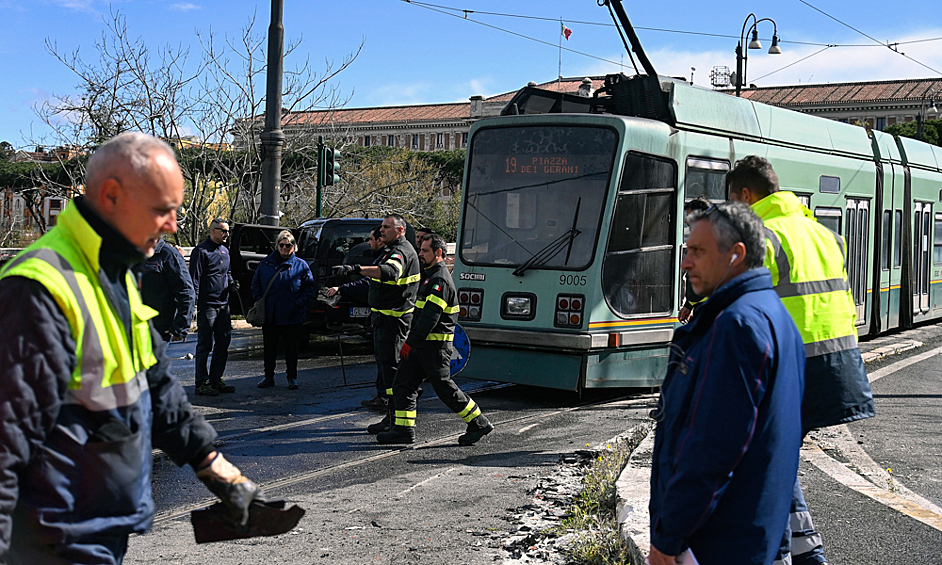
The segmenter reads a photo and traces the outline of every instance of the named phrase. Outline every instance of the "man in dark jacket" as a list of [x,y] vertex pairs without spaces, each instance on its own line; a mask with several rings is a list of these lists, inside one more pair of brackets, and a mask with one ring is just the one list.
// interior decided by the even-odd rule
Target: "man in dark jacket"
[[62,565],[75,563],[118,564],[126,552],[129,534],[148,531],[155,513],[151,487],[152,448],[162,448],[177,465],[192,464],[200,478],[243,523],[248,519],[248,505],[261,491],[213,448],[216,432],[190,405],[178,380],[170,373],[163,342],[148,322],[157,312],[143,304],[130,268],[152,253],[162,234],[176,231],[176,208],[182,203],[184,180],[169,145],[140,133],[124,133],[97,149],[88,164],[85,196],[77,198],[61,213],[57,226],[0,271],[0,410],[5,415],[0,422],[0,563]]
[[185,339],[191,324],[195,293],[183,256],[176,248],[160,239],[155,247],[153,255],[146,260],[141,270],[141,293],[144,303],[156,310],[158,315],[151,320],[155,328],[165,341],[180,341]]
[[[368,304],[370,278],[365,276],[354,281],[326,289],[325,293],[328,298],[338,294],[346,300],[366,305]],[[383,365],[375,350],[377,369],[377,376],[375,384],[377,393],[375,397],[361,402],[363,406],[373,410],[386,411],[388,406],[388,398],[383,376]],[[366,242],[376,258],[370,264],[375,266],[382,258],[382,250],[384,246],[380,225],[371,230]]]
[[377,441],[384,444],[401,443],[412,443],[415,438],[416,407],[420,383],[427,379],[443,402],[467,423],[467,431],[458,438],[459,445],[470,446],[492,431],[493,427],[473,400],[456,385],[449,374],[459,307],[457,293],[452,277],[444,261],[447,250],[446,243],[440,235],[431,233],[421,237],[419,257],[425,270],[416,301],[417,316],[401,349],[401,361],[393,383],[394,404],[396,408],[394,424],[389,430],[377,433]]
[[[189,265],[190,274],[197,298],[197,326],[198,338],[195,357],[196,365],[196,395],[216,396],[221,393],[232,393],[236,388],[225,384],[222,378],[228,358],[228,348],[231,341],[231,322],[228,293],[238,291],[238,284],[231,275],[229,249],[224,245],[229,235],[229,223],[220,217],[211,221],[209,237],[192,250]],[[212,361],[207,374],[207,362],[212,351]]]
[[[417,289],[420,278],[418,259],[413,244],[405,239],[406,223],[402,216],[394,214],[385,217],[381,225],[381,231],[385,247],[381,256],[375,265],[368,266],[354,265],[342,265],[333,268],[336,274],[344,275],[360,273],[370,278],[368,302],[370,306],[374,337],[374,351],[382,366],[384,387],[388,396],[392,396],[392,385],[398,365],[400,351],[408,333],[411,323]],[[392,402],[388,405],[386,417],[380,422],[368,426],[367,431],[372,434],[389,429],[394,418]]]
[[791,489],[797,469],[801,436],[800,410],[803,385],[804,350],[799,332],[772,289],[770,273],[763,267],[764,233],[761,220],[744,204],[723,203],[691,216],[692,227],[682,265],[696,294],[708,297],[690,323],[676,330],[658,407],[652,468],[650,508],[652,565],[672,565],[688,549],[702,565],[737,564],[771,565],[776,556],[789,516]]

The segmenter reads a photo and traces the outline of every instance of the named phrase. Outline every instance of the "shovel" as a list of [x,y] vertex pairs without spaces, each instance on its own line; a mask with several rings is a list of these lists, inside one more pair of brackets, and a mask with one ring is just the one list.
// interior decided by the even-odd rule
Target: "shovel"
[[288,532],[296,526],[305,513],[297,504],[285,510],[285,500],[266,502],[253,501],[249,509],[249,521],[244,527],[234,523],[229,512],[221,502],[204,509],[191,511],[191,519],[197,544],[265,536],[274,536]]

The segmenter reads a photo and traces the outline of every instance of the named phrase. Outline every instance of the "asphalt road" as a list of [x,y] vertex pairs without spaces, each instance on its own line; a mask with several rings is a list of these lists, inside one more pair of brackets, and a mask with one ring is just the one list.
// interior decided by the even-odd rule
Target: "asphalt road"
[[[308,512],[295,531],[276,537],[196,546],[186,512],[213,499],[186,468],[178,469],[164,457],[156,456],[154,485],[159,514],[152,534],[133,537],[126,563],[292,563],[484,564],[502,561],[501,543],[519,527],[514,520],[533,503],[533,490],[550,483],[562,455],[603,443],[645,421],[652,395],[574,395],[553,391],[459,380],[497,425],[495,432],[470,449],[455,444],[465,425],[429,392],[419,404],[419,443],[402,449],[379,446],[363,429],[380,416],[361,408],[358,401],[371,397],[374,366],[368,348],[347,340],[342,370],[335,342],[322,343],[301,362],[300,391],[286,390],[282,372],[276,377],[279,387],[263,390],[255,388],[262,367],[258,352],[231,356],[226,380],[237,387],[235,395],[190,398],[220,431],[222,451],[248,475],[260,481],[274,497],[302,505]],[[888,338],[890,343],[915,336],[925,345],[869,364],[878,417],[813,433],[803,452],[800,473],[806,496],[831,565],[882,564],[942,564],[942,456],[940,452],[942,327],[932,326]],[[193,361],[175,360],[174,369],[192,395]],[[237,332],[242,349],[253,344],[253,331]],[[171,356],[182,357],[193,343],[171,345]]]
[[[872,383],[877,413],[876,417],[847,425],[850,436],[883,473],[873,472],[869,480],[892,494],[902,494],[902,489],[907,489],[937,507],[942,507],[942,454],[940,450],[940,425],[942,418],[942,359],[938,356],[941,350],[926,359],[890,372]],[[942,520],[934,520],[934,527],[916,519],[920,509],[932,508],[926,503],[915,504],[901,510],[892,508],[893,499],[879,501],[843,484],[816,466],[803,461],[801,465],[802,483],[815,523],[823,537],[827,556],[833,565],[870,563],[893,564],[942,564]],[[867,366],[871,377],[883,366],[934,351],[940,344],[935,340],[919,348],[888,359],[880,365]],[[826,437],[817,442],[823,446],[829,444]]]
[[[286,390],[283,372],[276,374],[277,387],[262,390],[255,387],[261,372],[260,352],[230,356],[225,379],[237,388],[236,394],[190,398],[220,432],[222,452],[248,476],[262,484],[271,498],[281,498],[308,510],[297,529],[279,537],[200,545],[194,543],[187,512],[213,499],[188,468],[179,469],[163,455],[155,455],[154,488],[158,514],[153,532],[132,538],[126,563],[211,563],[218,565],[242,563],[425,564],[490,564],[502,558],[501,542],[519,527],[513,519],[533,502],[532,491],[553,475],[562,455],[606,443],[645,419],[653,401],[651,394],[604,393],[579,396],[562,392],[457,379],[496,425],[496,430],[473,447],[459,447],[456,440],[466,425],[427,390],[418,407],[418,443],[403,447],[380,446],[364,429],[381,416],[360,407],[360,401],[372,396],[375,365],[366,348],[348,341],[342,370],[334,342],[322,344],[300,361],[299,391]],[[172,367],[193,395],[193,361],[179,358]],[[172,357],[183,357],[191,343],[171,345]]]

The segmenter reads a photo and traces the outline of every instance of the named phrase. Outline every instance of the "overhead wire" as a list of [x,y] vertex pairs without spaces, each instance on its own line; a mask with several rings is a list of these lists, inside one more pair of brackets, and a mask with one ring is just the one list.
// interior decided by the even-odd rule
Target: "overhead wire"
[[942,71],[936,69],[919,61],[914,58],[903,53],[893,47],[899,43],[885,43],[873,37],[817,7],[805,0],[798,0],[799,2],[820,13],[838,23],[848,28],[869,39],[877,44],[885,47],[911,61],[937,74],[942,75]]
[[[586,57],[609,63],[620,67],[621,63],[566,47],[559,46],[546,41],[496,26],[448,12],[446,10],[456,10],[452,8],[441,9],[437,6],[411,0],[400,0],[403,2],[446,15],[466,20],[470,22],[516,36],[525,39]],[[560,20],[553,20],[558,22]]]
[[[559,22],[556,18],[464,9],[413,0],[400,0],[406,3],[471,22],[525,39],[593,59],[621,66],[621,63],[566,47],[561,47],[546,41],[467,17],[472,14],[533,20]],[[880,41],[873,37],[814,6],[805,0],[797,0],[842,25],[873,41],[873,44],[828,44],[811,42],[780,40],[781,43],[824,47],[822,49],[756,79],[764,78],[788,68],[815,56],[829,49],[837,47],[884,47],[941,76],[942,72],[913,58],[897,50],[895,46],[938,41],[942,41],[942,37],[927,38],[907,41],[888,43]],[[721,34],[636,26],[640,30],[729,39],[740,39],[739,37]],[[565,20],[571,24],[588,25],[619,28],[613,24],[580,20]],[[637,67],[632,56],[631,50],[627,49],[630,59],[637,73]]]
[[[400,0],[408,3],[423,7],[427,7],[457,12],[465,15],[460,19],[467,19],[468,15],[473,14],[541,21],[550,21],[558,23],[560,19],[546,17],[465,9],[446,6],[413,0]],[[740,39],[740,36],[683,30],[638,26],[633,26],[638,30],[727,39]],[[876,45],[872,44],[836,44],[789,40],[782,39],[778,43],[826,47],[876,47],[881,46],[886,47],[885,43],[880,42]],[[606,27],[618,27],[610,23],[566,19],[565,21],[572,24],[587,25]],[[895,45],[901,45],[925,42],[942,41],[942,37],[913,40],[893,43]]]

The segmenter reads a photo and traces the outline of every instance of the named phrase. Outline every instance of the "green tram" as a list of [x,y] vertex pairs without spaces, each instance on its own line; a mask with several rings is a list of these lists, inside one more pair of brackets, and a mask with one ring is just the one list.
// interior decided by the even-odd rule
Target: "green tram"
[[655,75],[610,75],[591,99],[528,87],[516,95],[500,116],[477,121],[471,129],[464,175],[463,204],[453,271],[461,302],[459,320],[474,345],[464,377],[577,391],[589,388],[658,386],[665,373],[668,350],[682,300],[683,202],[701,196],[716,201],[726,200],[725,175],[735,161],[753,153],[772,161],[783,189],[795,192],[820,222],[846,238],[848,276],[857,306],[858,333],[864,337],[942,317],[942,149],[921,142],[753,102]]

